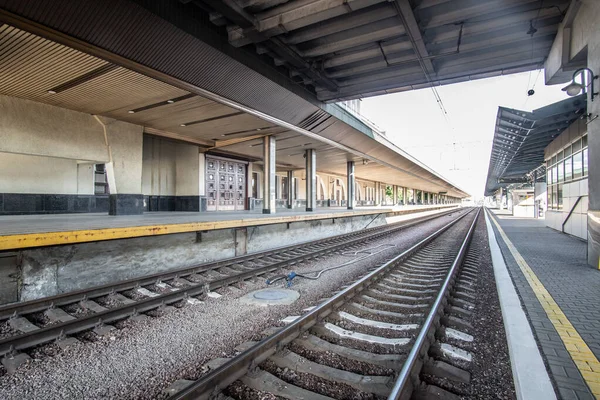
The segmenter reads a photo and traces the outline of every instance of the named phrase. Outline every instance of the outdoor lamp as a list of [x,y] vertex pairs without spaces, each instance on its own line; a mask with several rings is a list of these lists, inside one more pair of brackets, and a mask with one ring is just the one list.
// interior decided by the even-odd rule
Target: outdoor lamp
[[575,79],[578,74],[583,71],[589,71],[591,78],[590,87],[591,85],[591,100],[593,101],[595,97],[600,93],[594,91],[594,81],[598,79],[598,75],[594,75],[593,71],[588,68],[581,68],[576,70],[573,74],[572,82],[568,85],[561,89],[566,92],[570,96],[575,96],[581,93],[585,86],[582,84],[576,82]]

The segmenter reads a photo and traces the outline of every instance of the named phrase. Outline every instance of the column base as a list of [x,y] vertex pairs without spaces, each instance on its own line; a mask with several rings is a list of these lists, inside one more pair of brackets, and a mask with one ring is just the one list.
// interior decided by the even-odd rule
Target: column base
[[144,203],[142,194],[111,194],[109,198],[109,215],[136,215],[143,214],[144,210]]
[[307,206],[306,211],[309,212],[315,211],[315,209],[310,207],[308,207]]
[[275,210],[267,209],[263,209],[262,212],[262,214],[274,214],[275,212]]

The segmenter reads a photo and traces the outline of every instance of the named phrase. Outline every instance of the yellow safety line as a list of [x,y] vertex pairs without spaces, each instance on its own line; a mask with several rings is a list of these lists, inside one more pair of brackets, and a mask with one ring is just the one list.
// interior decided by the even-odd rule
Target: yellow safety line
[[490,218],[494,223],[498,230],[501,236],[524,275],[535,294],[558,333],[570,355],[596,399],[600,399],[600,363],[593,353],[565,315],[561,309],[533,271],[504,232],[495,218]]
[[394,210],[390,209],[355,211],[298,215],[292,216],[283,216],[213,221],[152,225],[133,226],[127,227],[91,229],[68,231],[0,235],[0,251],[7,250],[13,250],[36,247],[82,243],[109,240],[192,232],[265,225],[337,218],[351,217],[380,214],[397,215],[451,208],[451,206],[442,206],[426,209]]
[[223,229],[283,223],[287,223],[326,219],[389,213],[394,212],[390,209],[355,212],[343,212],[322,214],[310,214],[291,216],[283,216],[228,220],[152,225],[135,226],[115,228],[105,228],[69,231],[17,234],[0,236],[0,250],[10,250],[43,246],[70,244],[99,241],[170,234]]

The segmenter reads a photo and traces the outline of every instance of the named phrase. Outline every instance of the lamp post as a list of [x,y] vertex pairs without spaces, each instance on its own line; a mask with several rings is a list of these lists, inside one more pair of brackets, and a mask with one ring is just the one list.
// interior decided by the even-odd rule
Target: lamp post
[[575,70],[574,74],[573,72],[572,82],[568,85],[561,89],[566,92],[570,96],[575,96],[581,93],[585,86],[582,82],[582,84],[576,82],[575,79],[578,74],[584,71],[589,72],[591,79],[590,85],[591,89],[591,101],[595,100],[594,99],[599,93],[594,91],[594,81],[600,77],[594,74],[592,70],[586,67]]

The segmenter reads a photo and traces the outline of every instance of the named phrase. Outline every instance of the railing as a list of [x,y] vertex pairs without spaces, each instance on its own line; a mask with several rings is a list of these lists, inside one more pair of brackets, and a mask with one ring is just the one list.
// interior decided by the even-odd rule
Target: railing
[[574,210],[580,201],[583,196],[579,196],[571,208],[567,216],[563,222],[562,225],[562,233],[565,233],[565,226],[570,218]]

